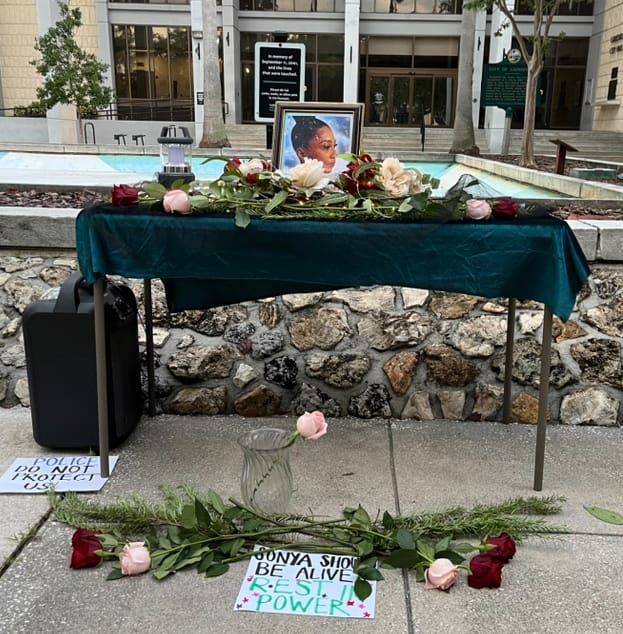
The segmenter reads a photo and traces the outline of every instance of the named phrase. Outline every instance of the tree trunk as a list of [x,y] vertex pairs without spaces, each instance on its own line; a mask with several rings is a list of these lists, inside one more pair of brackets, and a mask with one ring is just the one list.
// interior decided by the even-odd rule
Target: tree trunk
[[463,7],[460,42],[458,76],[457,97],[457,104],[453,130],[453,140],[449,153],[459,153],[477,155],[481,152],[475,142],[475,137],[472,112],[473,64],[476,12]]
[[528,63],[528,70],[526,88],[526,93],[522,141],[520,155],[520,165],[527,167],[535,167],[534,152],[534,132],[536,113],[536,102],[538,83],[541,70],[538,63],[533,57]]
[[204,94],[204,112],[202,138],[198,147],[231,147],[226,132],[223,114],[218,52],[218,31],[216,5],[215,0],[202,0],[203,50]]

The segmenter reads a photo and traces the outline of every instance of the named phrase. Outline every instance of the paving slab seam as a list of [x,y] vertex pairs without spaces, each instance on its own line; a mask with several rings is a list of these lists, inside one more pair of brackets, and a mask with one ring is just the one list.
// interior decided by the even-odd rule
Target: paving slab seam
[[51,505],[48,509],[30,529],[26,533],[19,537],[19,542],[15,548],[6,558],[3,562],[0,562],[0,580],[24,550],[38,534],[41,529],[51,517],[53,511]]

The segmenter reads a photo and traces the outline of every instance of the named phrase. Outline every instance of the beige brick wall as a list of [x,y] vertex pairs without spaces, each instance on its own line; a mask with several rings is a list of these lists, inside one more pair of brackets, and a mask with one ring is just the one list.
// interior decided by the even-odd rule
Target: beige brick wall
[[3,108],[11,108],[21,105],[27,105],[36,99],[35,91],[40,82],[40,78],[33,67],[28,63],[36,57],[34,45],[37,34],[37,13],[35,0],[1,0],[0,5],[0,77],[2,82]]
[[[594,126],[595,130],[623,131],[623,0],[606,0],[604,16],[604,27],[602,42],[599,71],[595,93],[595,105]],[[612,69],[618,67],[618,82],[615,101],[619,104],[603,105],[607,101],[608,90]]]
[[[0,79],[2,83],[3,107],[8,108],[27,105],[36,100],[36,88],[41,84],[41,78],[29,62],[38,56],[34,48],[35,39],[38,35],[38,19],[36,0],[0,0]],[[76,33],[76,41],[84,50],[97,54],[98,50],[95,5],[95,0],[70,0],[69,7],[77,7],[81,9],[83,26]]]

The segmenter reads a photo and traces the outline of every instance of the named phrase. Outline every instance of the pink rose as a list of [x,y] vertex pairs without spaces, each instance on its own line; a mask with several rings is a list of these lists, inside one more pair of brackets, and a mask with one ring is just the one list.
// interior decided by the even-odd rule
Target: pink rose
[[466,216],[471,219],[480,220],[489,218],[492,212],[491,207],[486,200],[471,199],[466,201]]
[[163,200],[163,206],[165,211],[169,213],[175,213],[184,215],[192,213],[192,212],[187,193],[181,190],[171,190],[165,194]]
[[424,571],[425,583],[425,589],[434,589],[447,590],[455,583],[458,577],[459,573],[458,567],[449,560],[445,558],[438,558]]
[[149,551],[143,542],[131,542],[126,544],[122,551],[119,555],[119,559],[121,564],[121,570],[123,575],[137,575],[145,572],[149,570],[151,565],[151,560]]
[[327,423],[323,414],[317,410],[310,413],[306,412],[297,419],[297,430],[300,434],[300,435],[309,440],[315,440],[319,438],[327,432]]

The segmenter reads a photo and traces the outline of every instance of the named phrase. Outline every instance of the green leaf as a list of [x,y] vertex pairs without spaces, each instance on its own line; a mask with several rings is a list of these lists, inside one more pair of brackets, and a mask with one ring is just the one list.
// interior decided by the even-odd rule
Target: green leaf
[[352,517],[352,521],[363,526],[368,527],[371,525],[371,520],[369,515],[360,504]]
[[451,549],[455,552],[465,554],[478,550],[478,547],[466,542],[461,543],[453,544]]
[[449,550],[439,551],[436,554],[436,558],[445,558],[449,560],[456,565],[463,563],[466,560],[463,556],[453,550],[447,549]]
[[208,502],[216,511],[218,513],[222,515],[225,511],[225,506],[223,501],[221,497],[214,491],[211,488],[208,492],[207,497]]
[[585,510],[590,514],[596,518],[604,522],[616,525],[623,525],[623,516],[617,512],[593,506],[584,506]]
[[417,540],[417,547],[418,551],[423,558],[428,561],[432,562],[436,558],[436,554],[435,550],[433,546],[430,542],[423,540]]
[[288,192],[284,190],[280,190],[271,200],[267,205],[265,209],[267,213],[273,210],[278,207],[286,201],[288,197]]
[[384,563],[395,568],[412,568],[421,562],[421,557],[417,550],[409,549],[395,549],[389,556],[384,559]]
[[434,547],[435,553],[448,550],[451,541],[451,537],[450,536],[446,536],[438,542],[436,543]]
[[212,519],[209,512],[203,504],[198,498],[195,498],[195,513],[197,520],[197,525],[199,528],[206,529],[210,527],[212,522]]
[[383,527],[387,530],[389,530],[393,529],[395,525],[395,521],[394,519],[388,511],[385,511],[382,518],[382,523]]
[[203,573],[213,564],[214,560],[214,552],[209,552],[202,557],[201,561],[197,567],[198,573]]
[[226,573],[229,569],[229,565],[222,563],[213,563],[205,572],[205,577],[215,577],[220,576]]
[[170,569],[167,569],[159,568],[154,571],[154,577],[159,580],[160,580],[173,573],[174,571]]
[[415,550],[415,541],[411,532],[406,529],[402,528],[397,531],[395,539],[398,544],[400,548],[410,550]]
[[195,564],[201,561],[201,556],[196,556],[194,557],[188,557],[180,560],[176,562],[173,569],[176,571]]
[[148,194],[152,197],[158,200],[162,200],[164,196],[168,190],[162,184],[155,182],[147,182],[142,186],[142,190]]
[[180,520],[182,527],[189,529],[195,528],[197,524],[197,520],[196,513],[194,505],[188,504],[183,507]]
[[355,595],[362,601],[366,599],[370,596],[372,592],[372,588],[370,583],[366,580],[358,577],[354,584]]
[[412,208],[408,198],[402,201],[398,208],[398,212],[402,212],[403,213],[411,210]]
[[173,569],[174,565],[181,553],[181,551],[176,551],[178,552],[173,553],[165,558],[158,567],[160,569],[164,569],[169,570]]
[[357,552],[360,557],[364,557],[374,552],[374,546],[371,540],[363,540],[355,544]]
[[172,543],[165,535],[161,536],[158,543],[158,547],[161,549],[167,550],[172,548]]
[[381,572],[375,567],[370,566],[368,567],[359,568],[357,571],[360,578],[370,581],[376,581],[383,580],[384,578]]
[[169,538],[170,539],[172,543],[179,544],[181,543],[180,530],[181,529],[177,526],[170,526],[167,531]]
[[123,578],[123,575],[120,569],[115,568],[111,569],[111,570],[106,578],[107,581],[111,580],[115,580]]
[[237,207],[235,211],[235,225],[240,228],[244,229],[249,225],[251,221],[251,217],[247,211],[242,207]]

